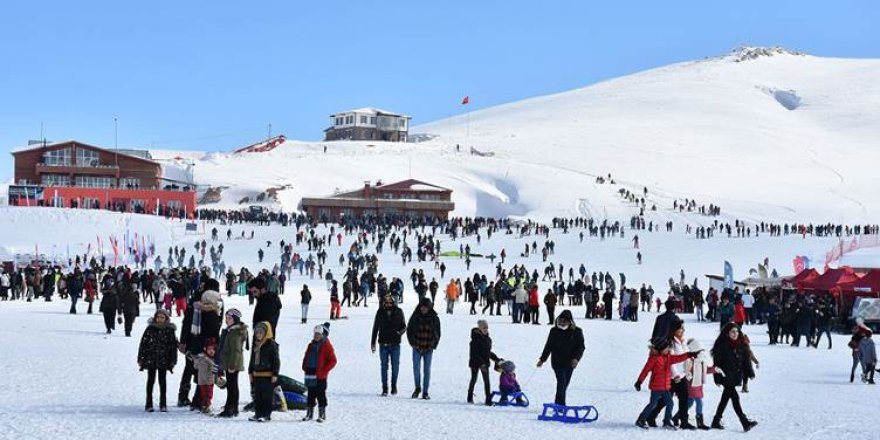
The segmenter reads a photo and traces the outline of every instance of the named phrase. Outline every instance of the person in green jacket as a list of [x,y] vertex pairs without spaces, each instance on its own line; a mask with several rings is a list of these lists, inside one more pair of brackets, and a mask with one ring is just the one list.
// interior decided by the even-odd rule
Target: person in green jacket
[[229,418],[238,416],[239,393],[238,378],[240,372],[245,370],[244,363],[243,350],[248,344],[248,327],[241,320],[241,312],[234,308],[227,311],[225,315],[226,328],[222,332],[220,338],[220,347],[217,353],[219,367],[225,376],[226,381],[227,399],[223,410],[217,417]]

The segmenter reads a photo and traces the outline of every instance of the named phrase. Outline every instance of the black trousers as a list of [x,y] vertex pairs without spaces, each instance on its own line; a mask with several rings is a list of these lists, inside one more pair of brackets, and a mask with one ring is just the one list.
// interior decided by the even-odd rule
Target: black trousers
[[327,379],[323,380],[317,380],[315,385],[307,388],[308,391],[307,396],[307,406],[310,408],[314,408],[316,404],[320,407],[327,407],[327,401],[326,393],[327,385]]
[[470,367],[471,373],[468,391],[468,397],[473,397],[475,385],[477,380],[477,376],[478,370],[481,375],[484,387],[485,397],[488,402],[491,396],[491,391],[490,387],[488,365],[484,365],[480,367]]
[[604,303],[605,307],[605,319],[608,320],[612,320],[613,309],[612,308],[612,303],[610,302],[606,302]]
[[147,374],[146,397],[147,407],[152,407],[154,385],[158,376],[159,391],[160,397],[160,407],[166,407],[166,376],[167,370],[151,368],[147,370]]
[[195,378],[195,372],[192,360],[185,356],[185,365],[182,373],[179,387],[178,400],[179,401],[187,400],[189,397],[189,393],[191,389],[191,385]]
[[225,373],[227,385],[226,384],[227,399],[223,409],[228,413],[238,413],[239,409],[238,407],[239,403],[239,383],[238,385],[239,372],[235,371],[226,371]]
[[778,321],[769,321],[768,324],[770,343],[774,344],[778,343],[780,326]]
[[[688,387],[686,378],[680,380],[671,382],[671,392],[678,402],[678,407],[673,418],[675,418],[682,422],[688,421]],[[654,421],[659,414],[666,406],[662,400],[661,400],[657,407],[649,414],[648,420]]]
[[271,417],[273,407],[274,387],[270,378],[257,377],[253,379],[252,387],[254,398],[255,417]]
[[485,314],[486,310],[489,310],[490,314],[490,316],[494,316],[494,305],[495,305],[494,301],[487,301],[487,302],[486,306],[482,309],[482,313]]
[[555,307],[547,307],[548,323],[551,325],[553,325],[555,321]]
[[570,383],[573,372],[573,368],[569,367],[554,367],[553,369],[557,380],[556,393],[554,402],[558,405],[566,405],[566,397],[567,389]]
[[125,335],[130,337],[135,317],[136,319],[136,315],[130,314],[125,314],[124,316],[123,314],[124,320],[124,325]]
[[103,314],[105,326],[107,331],[114,330],[115,328],[115,312],[113,311],[104,311]]
[[715,415],[715,420],[721,420],[721,419],[729,401],[731,402],[737,416],[741,422],[747,419],[743,411],[740,402],[739,395],[735,386],[725,384],[723,387],[723,391]]

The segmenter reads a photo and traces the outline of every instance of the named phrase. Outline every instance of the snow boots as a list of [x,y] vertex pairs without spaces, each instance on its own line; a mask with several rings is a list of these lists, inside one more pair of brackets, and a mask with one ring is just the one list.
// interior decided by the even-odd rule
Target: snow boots
[[741,418],[741,423],[745,432],[749,432],[753,427],[757,426],[758,422],[751,420],[750,420],[745,417]]
[[717,429],[722,430],[725,428],[724,427],[721,422],[721,417],[717,416],[715,416],[711,425],[711,429]]
[[316,421],[320,423],[323,423],[326,419],[326,408],[325,406],[321,406],[317,409],[319,409],[319,413],[318,417]]
[[710,428],[711,427],[705,425],[704,422],[703,415],[696,415],[696,423],[697,423],[696,427],[701,430],[709,430]]
[[313,419],[314,413],[314,407],[308,407],[306,411],[306,415],[302,418],[302,421],[309,421]]
[[421,393],[421,389],[417,387],[413,392],[411,396],[411,398],[415,399],[419,397]]

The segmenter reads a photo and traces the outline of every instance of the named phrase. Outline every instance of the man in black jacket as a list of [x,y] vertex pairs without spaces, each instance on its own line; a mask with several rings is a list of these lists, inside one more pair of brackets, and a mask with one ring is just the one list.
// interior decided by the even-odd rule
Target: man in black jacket
[[574,324],[571,312],[564,309],[556,320],[556,324],[550,331],[544,348],[536,367],[540,368],[552,354],[551,363],[557,382],[555,401],[556,405],[566,405],[566,392],[574,370],[581,359],[585,349],[583,330]]
[[670,343],[671,340],[671,329],[677,327],[677,323],[682,322],[682,319],[676,315],[675,311],[676,303],[670,298],[665,303],[666,311],[662,314],[656,317],[652,333],[651,342],[657,341],[659,339],[663,339]]
[[277,327],[280,315],[282,305],[277,293],[268,292],[265,280],[261,277],[257,277],[248,283],[247,287],[251,295],[256,298],[256,303],[253,315],[253,324],[254,329],[258,323],[266,321],[272,325],[273,334],[277,337],[278,333]]
[[378,339],[380,356],[382,388],[382,396],[388,396],[388,371],[389,361],[391,365],[391,394],[396,396],[399,365],[401,336],[406,333],[406,324],[403,312],[396,304],[392,296],[388,294],[383,300],[382,307],[377,310],[374,320],[371,339],[371,351],[375,353]]

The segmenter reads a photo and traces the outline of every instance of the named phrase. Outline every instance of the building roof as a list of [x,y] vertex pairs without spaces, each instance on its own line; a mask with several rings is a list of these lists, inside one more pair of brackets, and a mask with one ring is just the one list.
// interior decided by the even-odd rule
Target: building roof
[[411,117],[407,115],[402,114],[384,110],[372,107],[364,107],[360,108],[336,113],[330,115],[330,117],[335,117],[339,115],[351,113],[367,114],[374,115],[383,115],[401,117],[411,119]]
[[431,191],[444,192],[451,191],[451,189],[446,188],[414,179],[405,180],[389,184],[378,185],[375,187],[383,189],[404,190],[427,191]]
[[160,164],[152,159],[143,156],[150,156],[149,152],[144,150],[122,149],[113,150],[92,145],[80,141],[72,140],[64,140],[66,141],[48,142],[46,144],[38,143],[12,149],[10,154],[14,155],[25,152],[64,145],[72,143],[76,143],[77,145],[93,149],[105,151],[110,153],[114,153],[145,162],[156,165]]

